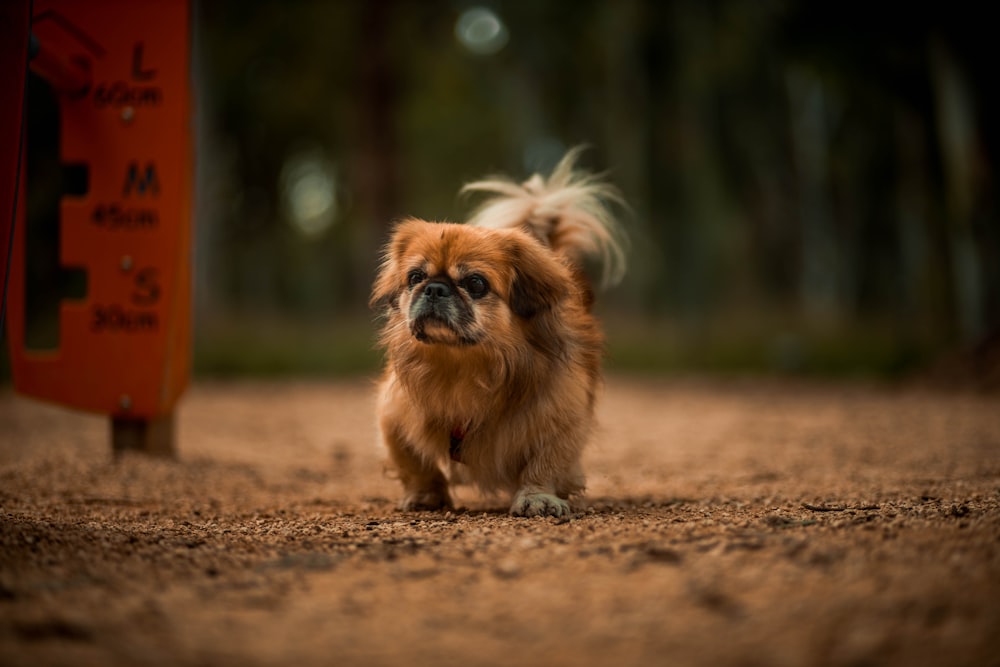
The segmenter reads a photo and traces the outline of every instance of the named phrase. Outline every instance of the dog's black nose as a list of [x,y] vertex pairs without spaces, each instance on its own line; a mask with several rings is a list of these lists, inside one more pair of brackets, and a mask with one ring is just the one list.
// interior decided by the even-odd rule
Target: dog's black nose
[[452,293],[451,287],[443,282],[436,281],[427,284],[424,289],[423,294],[425,298],[432,301],[440,299],[444,299],[450,297]]

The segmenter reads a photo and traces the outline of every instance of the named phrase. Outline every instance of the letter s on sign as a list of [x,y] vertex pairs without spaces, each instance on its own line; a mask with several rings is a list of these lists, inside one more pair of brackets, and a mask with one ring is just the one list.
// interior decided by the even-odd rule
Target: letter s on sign
[[155,268],[145,268],[137,272],[134,281],[134,290],[130,298],[135,305],[148,306],[156,303],[160,299],[161,291],[158,281],[158,270]]

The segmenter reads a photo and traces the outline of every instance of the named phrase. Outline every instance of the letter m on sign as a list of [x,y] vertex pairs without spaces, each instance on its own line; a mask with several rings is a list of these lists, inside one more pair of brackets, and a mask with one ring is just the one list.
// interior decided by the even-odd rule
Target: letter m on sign
[[131,162],[128,166],[123,191],[123,196],[130,196],[134,191],[137,195],[142,196],[148,193],[153,196],[158,196],[160,187],[156,170],[155,164],[151,162],[146,164],[145,169],[141,169],[138,162]]

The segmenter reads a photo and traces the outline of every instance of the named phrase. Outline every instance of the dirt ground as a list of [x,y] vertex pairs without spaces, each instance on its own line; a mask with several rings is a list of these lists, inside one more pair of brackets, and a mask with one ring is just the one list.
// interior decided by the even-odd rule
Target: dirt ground
[[570,519],[514,519],[505,514],[505,501],[463,491],[454,513],[397,512],[398,484],[386,476],[374,439],[371,382],[200,383],[186,394],[179,412],[179,460],[111,459],[106,420],[28,401],[0,388],[0,665],[846,665],[1000,665],[1000,402],[995,396],[873,385],[741,380],[644,380],[611,378],[599,407],[601,427],[586,457],[590,488]]

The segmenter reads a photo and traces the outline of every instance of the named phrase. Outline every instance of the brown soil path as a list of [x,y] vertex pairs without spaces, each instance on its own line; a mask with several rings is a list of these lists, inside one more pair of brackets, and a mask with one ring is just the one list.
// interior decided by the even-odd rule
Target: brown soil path
[[186,397],[180,412],[180,462],[128,458],[112,463],[105,421],[0,393],[0,665],[749,665],[1000,665],[1000,404],[996,397],[855,385],[740,382],[610,380],[600,405],[602,429],[587,455],[590,489],[572,520],[514,519],[505,515],[503,499],[481,499],[466,490],[453,513],[397,513],[397,484],[382,473],[382,453],[373,445],[372,398],[368,382],[199,384]]

